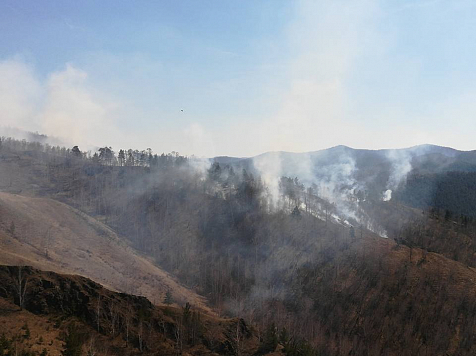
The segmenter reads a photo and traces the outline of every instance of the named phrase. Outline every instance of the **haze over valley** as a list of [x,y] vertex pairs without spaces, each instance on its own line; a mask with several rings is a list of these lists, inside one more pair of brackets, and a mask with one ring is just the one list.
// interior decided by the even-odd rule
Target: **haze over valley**
[[276,356],[475,355],[476,351],[476,137],[475,4],[468,0],[339,1],[159,1],[44,2],[7,0],[0,3],[0,307],[0,355],[17,356],[195,355]]

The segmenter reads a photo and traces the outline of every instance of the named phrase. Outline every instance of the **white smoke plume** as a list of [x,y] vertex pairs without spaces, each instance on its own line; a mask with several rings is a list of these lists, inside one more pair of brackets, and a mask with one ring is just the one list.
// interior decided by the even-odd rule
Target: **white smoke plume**
[[46,135],[60,138],[67,146],[80,145],[84,149],[92,149],[102,144],[118,143],[126,139],[117,128],[114,117],[119,105],[108,99],[104,93],[99,92],[89,85],[87,73],[69,64],[62,70],[51,73],[45,80],[40,80],[35,74],[32,66],[18,59],[0,61],[0,100],[3,106],[0,115],[0,126],[15,128],[25,131],[37,131]]
[[389,150],[386,155],[387,159],[391,162],[391,173],[387,185],[387,189],[396,189],[405,179],[412,168],[411,161],[412,157],[407,150]]
[[280,154],[279,152],[273,152],[267,154],[259,155],[253,159],[253,164],[255,168],[259,173],[263,181],[267,185],[270,194],[272,198],[272,202],[269,204],[274,208],[276,203],[279,199],[279,179],[282,175],[282,170]]
[[2,104],[2,109],[0,113],[0,126],[16,128],[28,131],[33,131],[41,129],[39,125],[34,125],[33,117],[37,114],[41,101],[42,91],[42,87],[38,80],[35,76],[31,67],[27,65],[20,60],[16,58],[0,61],[0,101]]

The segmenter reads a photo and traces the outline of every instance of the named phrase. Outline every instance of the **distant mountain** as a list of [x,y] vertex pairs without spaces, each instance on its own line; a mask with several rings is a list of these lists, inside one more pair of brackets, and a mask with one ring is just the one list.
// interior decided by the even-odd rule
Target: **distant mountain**
[[[413,207],[424,208],[436,205],[444,209],[451,209],[459,214],[476,215],[476,194],[473,198],[471,187],[476,184],[476,151],[461,151],[447,147],[426,144],[408,148],[371,150],[363,149],[354,149],[343,145],[317,151],[300,153],[284,152],[269,152],[253,157],[247,158],[221,157],[214,160],[219,163],[230,165],[236,169],[244,169],[251,173],[261,176],[268,180],[278,179],[282,176],[296,177],[306,185],[316,184],[320,195],[334,202],[348,200],[350,195],[359,194],[359,198],[375,200],[390,199],[393,193],[393,197]],[[437,194],[442,191],[446,193],[444,199],[439,199]],[[465,202],[462,206],[458,202],[463,198]],[[457,176],[454,172],[465,173]]]
[[226,164],[235,163],[240,161],[244,159],[244,158],[233,157],[227,156],[218,156],[213,158],[213,161],[222,164]]
[[382,149],[376,150],[356,149],[341,145],[326,149],[309,152],[297,153],[281,151],[269,152],[252,157],[244,158],[222,156],[213,158],[213,161],[223,164],[228,164],[259,171],[260,162],[268,161],[280,166],[280,172],[284,175],[302,171],[303,165],[308,165],[312,172],[319,175],[319,170],[326,166],[333,165],[351,160],[355,163],[355,169],[365,171],[379,164],[382,170],[392,164],[407,161],[411,164],[413,169],[419,169],[434,172],[451,171],[449,170],[476,171],[476,151],[461,151],[447,147],[426,144],[408,148],[398,149]]

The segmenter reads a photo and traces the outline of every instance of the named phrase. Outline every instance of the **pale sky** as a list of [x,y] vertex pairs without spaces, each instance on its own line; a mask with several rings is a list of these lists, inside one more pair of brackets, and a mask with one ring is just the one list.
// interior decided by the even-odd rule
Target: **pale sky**
[[277,0],[223,1],[120,1],[43,1],[1,0],[0,9],[0,124],[48,134],[84,149],[108,145],[117,151],[121,148],[153,149],[157,153],[174,151],[208,157],[219,155],[249,156],[272,150],[311,151],[342,144],[357,148],[389,148],[431,143],[467,150],[476,148],[476,1],[417,0],[281,1]]

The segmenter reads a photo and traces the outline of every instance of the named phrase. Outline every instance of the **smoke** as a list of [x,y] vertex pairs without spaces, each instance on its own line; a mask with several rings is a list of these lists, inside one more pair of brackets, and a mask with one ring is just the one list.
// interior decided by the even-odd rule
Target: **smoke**
[[[405,180],[412,168],[411,161],[416,154],[425,154],[425,147],[402,150],[393,150],[386,153],[378,174],[374,177],[359,173],[362,167],[357,165],[356,151],[342,146],[310,153],[296,154],[284,152],[274,152],[263,154],[252,159],[253,166],[269,187],[274,203],[280,200],[279,180],[281,176],[296,177],[307,187],[312,186],[316,187],[318,197],[329,202],[331,206],[322,202],[314,204],[312,214],[322,219],[328,214],[329,207],[331,211],[330,217],[337,223],[348,226],[352,224],[359,224],[383,237],[387,237],[387,232],[380,224],[375,217],[371,207],[373,198],[388,201],[392,198],[393,189],[397,189]],[[387,172],[389,177],[386,183],[387,188],[380,194],[376,188],[374,179]],[[381,156],[378,152],[366,151],[367,159],[376,159]],[[389,163],[388,170],[385,161]]]
[[409,150],[388,150],[386,156],[391,164],[391,171],[387,185],[387,189],[396,189],[404,180],[412,169],[411,161],[412,157],[408,151]]
[[287,36],[289,46],[293,57],[287,67],[288,86],[281,96],[278,110],[260,125],[260,135],[263,139],[262,144],[269,150],[309,151],[334,145],[338,142],[352,142],[356,134],[360,129],[356,122],[346,119],[349,99],[346,85],[352,76],[352,72],[361,57],[367,50],[372,51],[372,47],[379,42],[375,37],[373,27],[379,11],[376,1],[343,1],[301,1],[297,3],[294,20],[288,29]]
[[313,186],[317,187],[318,195],[327,200],[335,205],[339,213],[357,220],[357,216],[350,203],[350,197],[359,186],[355,178],[356,166],[355,160],[345,147],[337,147],[333,149],[311,153],[296,154],[285,152],[272,152],[260,155],[252,159],[254,168],[262,178],[268,187],[274,204],[280,199],[279,182],[280,178],[284,176],[293,178],[296,177],[307,187]]
[[[387,189],[383,194],[383,200],[387,201],[391,199],[392,192],[404,184],[408,175],[413,170],[412,161],[414,158],[418,158],[425,155],[430,151],[431,145],[422,145],[404,149],[386,150],[386,157],[391,165],[391,169],[386,187]],[[454,157],[455,153],[453,150],[439,147],[437,152],[449,157]],[[441,169],[445,164],[444,159],[439,165]]]
[[[287,36],[289,46],[293,55],[287,68],[288,87],[281,95],[279,107],[268,119],[262,121],[258,127],[261,146],[266,149],[311,151],[319,147],[330,147],[337,142],[354,142],[362,128],[355,120],[348,120],[350,98],[347,85],[353,76],[353,72],[366,53],[375,51],[375,46],[382,42],[376,34],[375,27],[380,15],[379,2],[362,0],[353,2],[343,1],[328,2],[302,1],[297,3],[294,20],[288,29]],[[355,179],[356,167],[355,159],[343,148],[339,147],[333,150],[334,156],[330,157],[319,156],[319,152],[308,154],[272,153],[253,158],[253,165],[270,188],[274,200],[279,199],[279,176],[297,177],[307,186],[317,184],[319,196],[335,204],[338,213],[359,220],[358,206],[352,200],[355,191],[362,188]]]
[[264,154],[253,158],[253,163],[254,167],[258,172],[263,181],[267,186],[272,199],[270,203],[271,207],[276,207],[276,203],[278,202],[280,193],[279,190],[279,178],[283,175],[282,171],[281,158],[279,152],[271,152],[273,153]]
[[198,123],[194,123],[185,128],[184,132],[185,140],[185,146],[184,148],[185,152],[206,152],[211,155],[208,157],[212,157],[216,154],[212,137],[204,128],[203,126]]
[[343,152],[333,159],[331,164],[319,167],[318,173],[322,178],[316,182],[320,188],[321,196],[330,201],[337,203],[345,201],[348,194],[354,190],[357,186],[354,175],[356,168],[355,160],[349,155],[342,151]]
[[194,156],[191,156],[189,160],[189,164],[193,172],[195,172],[203,176],[204,176],[211,165],[212,164],[211,159],[198,157]]
[[122,136],[115,124],[113,117],[117,104],[104,100],[101,95],[88,86],[88,77],[87,73],[68,64],[64,70],[51,74],[46,83],[44,105],[38,115],[38,120],[41,126],[42,131],[48,134],[55,134],[68,140],[70,144],[80,144],[86,148],[91,148],[104,143],[107,137],[113,137],[115,141]]
[[93,149],[107,141],[121,142],[125,138],[117,128],[113,118],[115,113],[119,106],[111,100],[107,100],[104,93],[99,92],[89,85],[87,73],[69,64],[62,70],[51,73],[44,81],[40,80],[35,74],[32,66],[19,59],[8,59],[0,63],[0,102],[2,102],[2,111],[0,115],[0,126],[7,126],[25,131],[37,131],[52,137],[59,137],[67,146],[80,145],[84,149]]
[[0,101],[2,104],[2,109],[0,113],[0,126],[7,126],[14,127],[25,130],[37,130],[41,127],[36,124],[33,118],[38,112],[38,107],[41,101],[42,89],[41,85],[35,76],[31,67],[27,65],[19,59],[13,59],[0,61]]
[[56,137],[49,136],[35,132],[26,131],[15,127],[5,126],[0,126],[0,136],[6,137],[10,137],[14,138],[18,140],[25,140],[29,142],[36,142],[44,144],[48,144],[52,146],[65,146],[64,142]]

